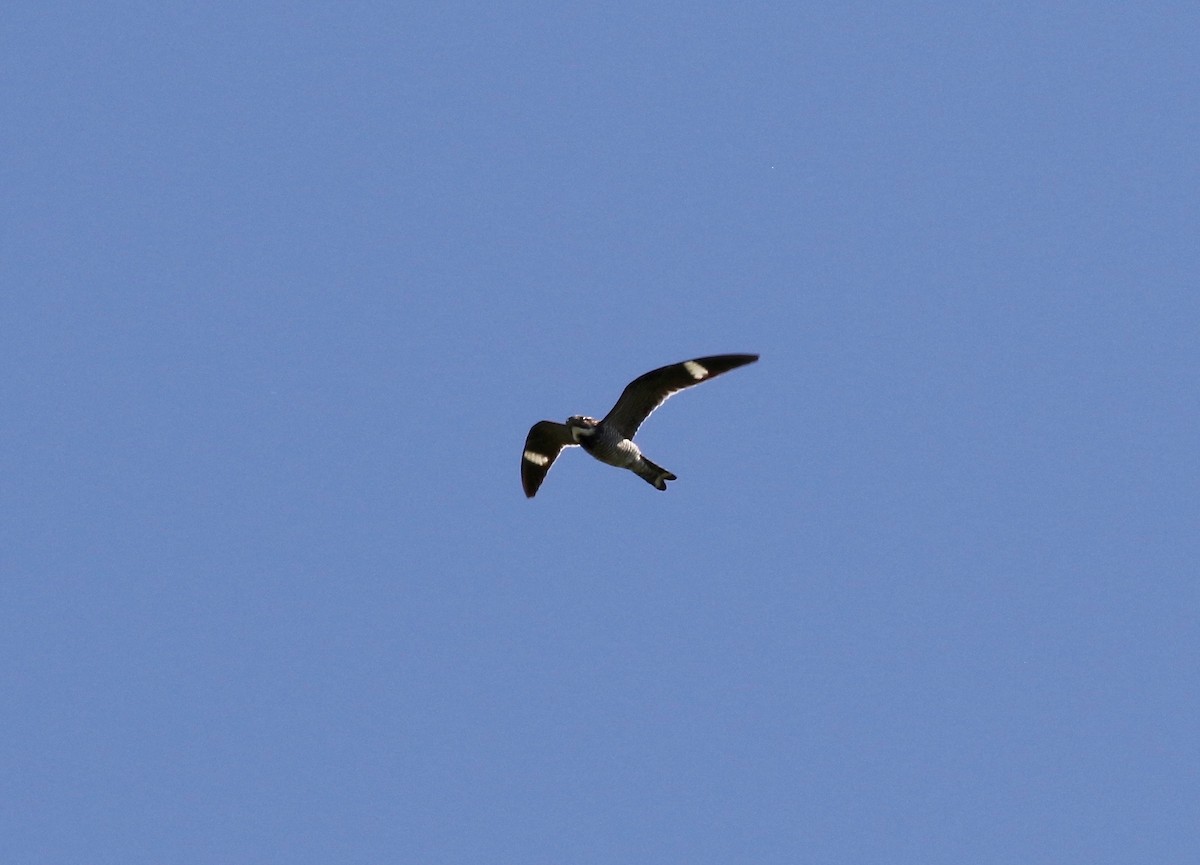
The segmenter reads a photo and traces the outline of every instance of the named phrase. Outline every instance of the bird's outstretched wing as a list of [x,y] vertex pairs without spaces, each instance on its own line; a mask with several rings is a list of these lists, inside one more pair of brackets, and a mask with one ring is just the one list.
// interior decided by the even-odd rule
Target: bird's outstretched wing
[[643,421],[671,395],[688,387],[696,385],[733,369],[756,361],[759,356],[754,354],[730,354],[697,358],[662,367],[640,376],[627,386],[604,420],[624,437],[632,438]]
[[564,447],[575,445],[568,426],[548,420],[544,420],[533,425],[527,436],[521,463],[521,476],[523,488],[526,496],[532,498],[536,493],[554,461]]

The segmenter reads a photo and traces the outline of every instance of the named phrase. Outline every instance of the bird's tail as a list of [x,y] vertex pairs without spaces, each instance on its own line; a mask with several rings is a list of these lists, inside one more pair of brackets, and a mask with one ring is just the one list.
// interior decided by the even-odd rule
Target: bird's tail
[[659,490],[666,490],[666,482],[676,480],[677,476],[642,456],[638,465],[634,469],[635,473]]

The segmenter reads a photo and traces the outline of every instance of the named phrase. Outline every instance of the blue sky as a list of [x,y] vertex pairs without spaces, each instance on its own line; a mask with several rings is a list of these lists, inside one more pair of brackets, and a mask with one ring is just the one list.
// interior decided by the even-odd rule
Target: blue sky
[[[1200,16],[1194,4],[409,4],[13,3],[0,26],[0,281],[2,422],[0,856],[5,862],[73,863],[1084,863],[1179,862],[1194,854],[1200,809],[1198,507]],[[628,380],[661,364],[721,352],[760,352],[763,360],[670,401],[638,435],[646,454],[680,476],[666,493],[568,451],[531,502],[520,493],[520,446],[533,421],[605,412]]]

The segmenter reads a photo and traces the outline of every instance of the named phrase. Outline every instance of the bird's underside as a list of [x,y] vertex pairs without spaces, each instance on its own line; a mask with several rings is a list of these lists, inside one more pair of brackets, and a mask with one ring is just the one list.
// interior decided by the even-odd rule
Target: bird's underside
[[703,357],[665,366],[642,375],[628,385],[607,415],[599,421],[587,416],[573,416],[565,423],[543,420],[533,425],[527,436],[521,464],[522,485],[527,498],[535,495],[555,460],[564,448],[580,446],[597,460],[616,467],[629,469],[659,490],[666,490],[666,481],[677,480],[676,476],[643,456],[633,439],[639,427],[654,410],[675,393],[757,360],[759,356],[746,353]]

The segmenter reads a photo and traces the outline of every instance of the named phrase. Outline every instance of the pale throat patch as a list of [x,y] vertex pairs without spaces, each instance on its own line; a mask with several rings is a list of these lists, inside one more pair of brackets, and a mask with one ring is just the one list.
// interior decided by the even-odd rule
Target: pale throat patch
[[525,450],[523,454],[524,459],[538,466],[544,466],[548,464],[551,459],[546,455],[528,450]]
[[697,381],[701,380],[708,376],[709,372],[704,366],[692,360],[684,362],[683,366],[688,373]]

